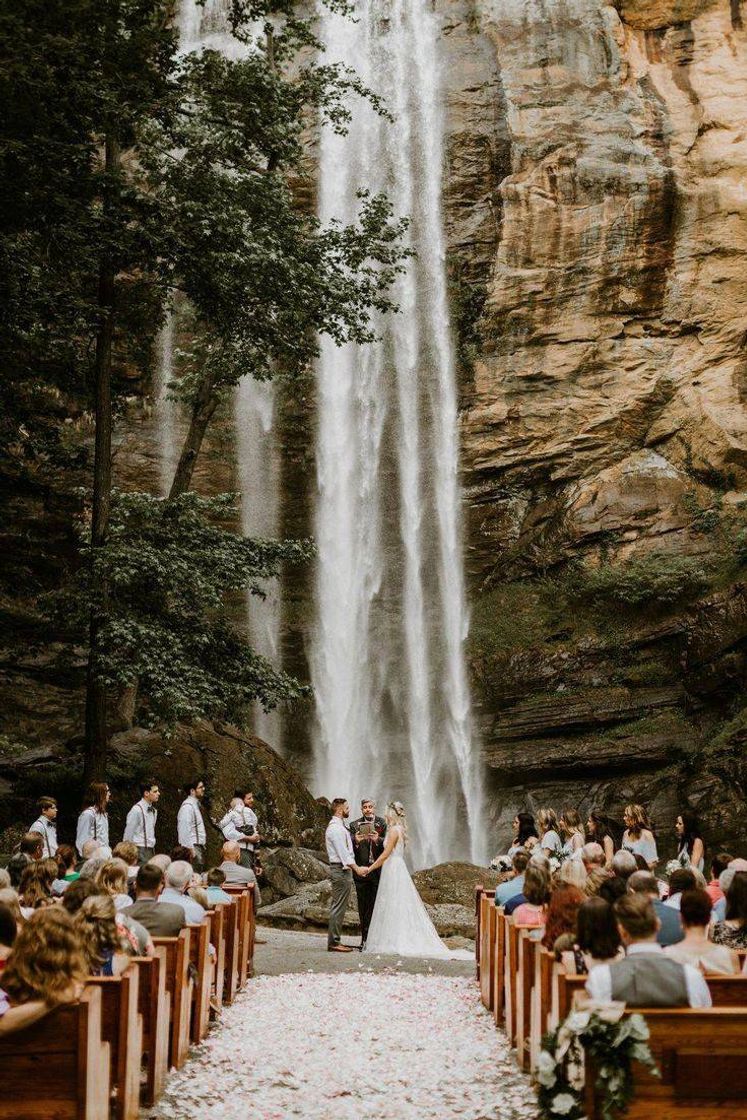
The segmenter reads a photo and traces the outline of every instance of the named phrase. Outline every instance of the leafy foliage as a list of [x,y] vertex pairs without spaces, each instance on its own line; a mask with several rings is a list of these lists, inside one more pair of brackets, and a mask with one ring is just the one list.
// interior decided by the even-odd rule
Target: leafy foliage
[[[168,724],[200,718],[220,719],[242,724],[251,705],[258,701],[266,710],[306,696],[309,690],[254,652],[230,621],[231,594],[241,591],[264,597],[266,580],[277,578],[282,565],[304,563],[314,554],[310,541],[262,541],[242,537],[220,526],[237,515],[237,500],[232,494],[206,500],[190,493],[169,503],[146,495],[115,492],[108,541],[94,561],[104,565],[110,603],[96,666],[109,687],[121,689],[138,684],[148,702],[142,713],[146,721],[164,720]],[[91,566],[85,563],[73,585],[55,602],[58,619],[72,628],[84,626],[90,597]]]
[[710,575],[700,560],[680,555],[651,553],[619,564],[604,563],[597,568],[578,567],[570,572],[566,586],[569,602],[596,606],[611,605],[634,609],[651,606],[664,606],[695,597],[707,590]]

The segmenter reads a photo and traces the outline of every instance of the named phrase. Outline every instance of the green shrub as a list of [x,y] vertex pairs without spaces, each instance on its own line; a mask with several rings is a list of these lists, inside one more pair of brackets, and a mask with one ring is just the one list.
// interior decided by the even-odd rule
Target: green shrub
[[570,603],[599,607],[611,605],[634,609],[652,606],[666,606],[696,597],[709,587],[709,574],[700,560],[690,557],[653,553],[624,563],[605,563],[594,569],[579,566],[568,576],[566,591]]

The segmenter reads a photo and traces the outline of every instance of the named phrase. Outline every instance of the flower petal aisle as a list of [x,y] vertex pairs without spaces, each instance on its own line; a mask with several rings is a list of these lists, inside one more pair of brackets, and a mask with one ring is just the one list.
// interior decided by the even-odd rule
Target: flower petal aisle
[[404,1120],[534,1120],[537,1114],[536,1098],[526,1077],[520,1073],[504,1039],[480,1004],[477,988],[472,978],[404,974],[393,969],[386,972],[305,973],[259,977],[225,1014],[223,1023],[196,1052],[184,1069],[170,1079],[166,1094],[151,1116],[160,1120],[278,1120],[299,1116],[311,1120],[359,1120],[363,1112]]

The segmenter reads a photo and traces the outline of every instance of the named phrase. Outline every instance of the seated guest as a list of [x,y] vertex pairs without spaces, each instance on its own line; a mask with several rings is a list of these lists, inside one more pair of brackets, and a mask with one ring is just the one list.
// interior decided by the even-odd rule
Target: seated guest
[[28,865],[22,875],[18,893],[22,912],[25,918],[29,918],[34,910],[53,904],[51,889],[53,877],[48,868],[43,865],[43,861],[37,861]]
[[95,880],[114,901],[115,910],[119,911],[130,907],[133,901],[128,892],[127,865],[120,859],[111,859],[100,865],[97,871]]
[[200,924],[205,916],[205,909],[187,895],[187,891],[191,885],[193,877],[193,870],[190,864],[182,860],[178,860],[171,863],[165,874],[165,887],[159,898],[159,905],[173,904],[182,906],[188,924]]
[[[146,928],[136,920],[130,917],[128,910],[115,911],[115,918],[121,934],[127,940],[136,956],[153,956],[155,952],[151,936]],[[106,894],[104,888],[92,879],[80,879],[69,887],[63,896],[63,906],[72,914],[76,913],[86,898],[94,896],[101,896]]]
[[226,880],[226,875],[218,866],[209,870],[207,874],[207,884],[206,893],[209,905],[211,908],[220,903],[233,903],[233,898],[221,888]]
[[27,856],[30,860],[35,861],[44,857],[44,838],[39,832],[30,832],[23,837],[19,845],[19,853]]
[[[578,888],[570,884],[561,884],[554,889],[551,894],[545,922],[545,932],[541,943],[549,950],[555,952],[557,959],[563,950],[571,948],[575,940],[576,916],[584,896]],[[573,863],[580,862],[572,859]]]
[[91,878],[79,879],[71,884],[62,896],[62,906],[69,914],[74,915],[87,897],[102,895],[104,890]]
[[735,871],[726,892],[726,912],[724,920],[716,922],[711,933],[712,942],[735,949],[747,949],[747,871]]
[[5,968],[8,957],[10,954],[16,938],[18,930],[16,919],[11,909],[6,905],[0,903],[0,975]]
[[21,911],[18,893],[12,888],[0,889],[0,903],[9,909],[12,915],[18,931],[24,923],[25,919]]
[[192,849],[183,845],[177,845],[171,850],[170,857],[171,862],[182,861],[192,864],[191,855],[192,857]]
[[578,910],[576,917],[576,938],[571,950],[562,953],[561,960],[569,973],[586,974],[599,964],[609,964],[624,956],[619,930],[612,905],[599,897],[585,899]]
[[79,877],[78,873],[75,869],[77,861],[75,849],[70,845],[61,843],[56,850],[57,875],[52,884],[52,892],[54,896],[59,897],[69,885]]
[[148,862],[153,864],[159,868],[164,875],[171,862],[171,857],[164,853],[160,853],[151,857],[151,858]]
[[683,940],[664,949],[667,955],[681,963],[689,963],[707,973],[716,973],[728,975],[739,973],[739,958],[736,951],[724,945],[716,945],[707,937],[711,919],[712,905],[709,895],[703,890],[686,890],[681,894],[680,916],[684,934]]
[[18,852],[12,855],[9,860],[6,868],[10,878],[10,885],[16,890],[18,889],[23,872],[31,860],[26,854]]
[[658,861],[658,856],[656,842],[644,808],[638,804],[631,804],[626,806],[623,816],[626,827],[622,840],[622,848],[643,857],[649,870],[653,871]]
[[680,906],[680,899],[683,891],[696,889],[696,877],[692,870],[688,868],[682,868],[673,872],[669,880],[669,887],[667,899],[665,901],[666,906],[679,910]]
[[678,911],[674,908],[668,906],[659,898],[658,881],[652,873],[645,871],[636,871],[628,881],[630,892],[643,894],[651,900],[658,922],[657,940],[660,945],[667,946],[675,944],[681,941],[684,935]]
[[526,900],[513,910],[514,924],[540,927],[545,925],[548,904],[550,897],[550,878],[546,869],[540,865],[530,861],[526,869],[523,895]]
[[102,841],[96,838],[92,838],[83,842],[81,849],[81,856],[84,863],[94,858],[96,855],[103,847]]
[[6,868],[0,868],[0,890],[3,890],[11,888],[11,881],[10,876]]
[[543,854],[548,858],[559,857],[562,849],[562,843],[559,833],[559,826],[554,810],[548,808],[539,810],[538,823],[540,835],[539,846]]
[[[584,888],[584,894],[588,897],[595,897],[599,895],[602,887],[607,881],[613,878],[611,872],[605,867],[598,867],[591,871],[587,876]],[[624,887],[626,886],[626,880],[619,880]],[[622,889],[619,894],[626,893]]]
[[117,976],[126,969],[133,954],[129,943],[124,940],[116,922],[116,913],[113,899],[104,893],[86,897],[73,918],[90,974],[96,976]]
[[158,902],[164,887],[163,875],[159,867],[150,861],[139,868],[136,880],[136,901],[125,913],[145,927],[152,936],[161,937],[175,937],[186,925],[184,906]]
[[634,853],[626,849],[622,849],[615,853],[612,860],[611,868],[613,875],[620,878],[627,879],[638,870],[638,866],[635,857]]
[[512,898],[521,893],[523,889],[525,870],[530,858],[528,852],[522,848],[517,848],[512,857],[512,877],[497,885],[495,892],[495,906],[501,906]]
[[74,1001],[80,996],[87,973],[87,967],[71,917],[58,905],[36,911],[18,932],[11,955],[2,973],[0,988],[0,1037],[28,1027],[59,1005]]
[[205,912],[211,909],[206,890],[202,885],[198,886],[190,886],[186,893],[187,897],[191,899],[202,907]]
[[604,866],[610,868],[614,852],[614,842],[608,820],[603,814],[595,810],[589,813],[586,826],[586,838],[588,842],[596,843],[602,847],[604,854]]
[[628,892],[628,879],[615,875],[611,875],[601,883],[598,889],[597,894],[611,905]]
[[571,858],[565,860],[561,865],[555,875],[555,882],[559,885],[574,886],[581,892],[585,886],[587,875],[583,862],[580,858]]
[[605,867],[607,861],[604,849],[601,844],[595,841],[585,843],[581,850],[581,858],[588,874],[599,867]]
[[227,841],[222,848],[223,861],[220,866],[226,876],[226,883],[232,885],[255,884],[255,903],[257,909],[261,904],[261,897],[255,874],[252,869],[241,866],[240,861],[241,850],[237,841]]
[[585,989],[591,998],[600,1002],[621,1001],[630,1007],[710,1007],[712,1003],[709,990],[701,971],[688,964],[682,964],[666,956],[662,947],[657,941],[659,922],[655,913],[653,903],[646,892],[631,891],[616,902],[615,913],[626,954],[624,959],[608,965],[600,964],[590,972]]
[[122,860],[127,865],[128,889],[130,884],[134,883],[137,873],[139,865],[139,859],[137,847],[135,844],[129,841],[120,841],[115,847],[112,854],[114,858]]
[[711,877],[705,888],[711,899],[712,904],[716,904],[720,899],[724,898],[724,893],[721,888],[719,882],[719,878],[722,872],[726,870],[733,858],[729,853],[719,852],[711,859],[710,869],[711,873]]

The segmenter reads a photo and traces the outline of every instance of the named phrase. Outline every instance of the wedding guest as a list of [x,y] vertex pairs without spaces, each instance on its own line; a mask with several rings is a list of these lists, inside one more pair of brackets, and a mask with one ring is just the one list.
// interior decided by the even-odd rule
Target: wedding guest
[[724,920],[716,922],[712,929],[711,938],[714,944],[726,946],[735,949],[747,949],[747,871],[739,870],[734,872],[731,882],[726,891],[726,914]]
[[6,904],[0,903],[0,985],[2,981],[2,975],[17,936],[18,929],[17,922],[12,910]]
[[611,868],[614,876],[624,879],[627,879],[638,870],[638,867],[633,853],[626,849],[622,849],[613,856]]
[[575,937],[577,913],[583,901],[583,893],[576,887],[569,884],[562,884],[552,891],[547,909],[544,935],[541,943],[549,950],[554,951],[558,960],[562,951],[572,947]]
[[586,883],[587,875],[583,862],[579,859],[570,858],[564,861],[558,870],[555,877],[557,884],[569,886],[573,886],[582,893]]
[[58,813],[57,801],[51,797],[44,796],[39,799],[37,805],[39,816],[29,829],[29,833],[38,833],[42,836],[43,844],[43,854],[54,859],[58,846],[56,824],[56,820]]
[[139,864],[139,860],[137,847],[134,843],[127,841],[120,841],[113,850],[112,856],[123,861],[127,867],[128,889],[130,889],[137,875]]
[[241,849],[236,841],[228,841],[222,847],[222,862],[220,866],[226,877],[225,882],[230,885],[255,884],[255,910],[261,905],[261,896],[255,873],[252,869],[239,864]]
[[710,866],[711,874],[711,879],[707,884],[705,889],[714,905],[725,897],[720,885],[719,880],[721,873],[727,869],[734,856],[724,852],[719,852],[712,857]]
[[724,920],[726,916],[727,899],[726,896],[730,886],[737,871],[747,871],[747,860],[736,858],[731,860],[726,868],[719,877],[719,885],[722,891],[723,897],[714,904],[713,911],[713,923],[719,922]]
[[113,858],[101,864],[94,879],[113,900],[116,911],[121,911],[131,906],[133,901],[129,894],[128,887],[127,865],[122,860]]
[[80,996],[87,973],[86,962],[71,918],[62,907],[56,906],[36,911],[18,932],[11,955],[3,971],[0,989],[0,1037],[28,1027],[59,1005],[73,1001]]
[[696,889],[697,884],[694,873],[688,868],[682,868],[675,871],[670,875],[668,887],[668,894],[664,904],[669,907],[679,910],[681,897],[683,891]]
[[10,876],[6,868],[0,868],[0,891],[11,887],[11,881]]
[[524,848],[517,848],[512,858],[512,877],[497,886],[495,892],[495,906],[501,906],[523,892],[525,871],[530,859],[529,854]]
[[123,840],[135,843],[138,849],[138,855],[141,866],[154,856],[156,845],[157,804],[160,797],[159,785],[151,778],[140,783],[141,799],[128,811]]
[[[94,838],[90,838],[83,843],[81,849],[81,856],[84,863],[96,858],[97,854],[101,852],[105,848],[101,840]],[[105,858],[103,855],[98,858]]]
[[610,867],[614,853],[614,842],[607,819],[598,811],[592,810],[588,816],[586,827],[586,841],[597,843],[603,847],[605,858],[605,866]]
[[680,916],[684,934],[683,940],[666,948],[665,953],[681,963],[688,963],[700,968],[704,973],[735,974],[739,972],[739,956],[735,950],[724,945],[715,944],[708,938],[708,930],[711,922],[712,904],[709,895],[703,890],[685,890],[681,895]]
[[513,841],[508,850],[508,856],[512,858],[515,853],[520,849],[525,849],[527,840],[531,837],[538,840],[538,835],[533,815],[527,812],[518,812],[512,822],[513,834]]
[[209,870],[207,874],[207,882],[206,893],[210,909],[220,903],[233,903],[232,897],[221,888],[226,880],[226,874],[221,868],[216,867]]
[[19,931],[25,920],[21,911],[19,897],[16,891],[12,888],[4,888],[0,890],[0,903],[9,909],[15,922],[16,926]]
[[[605,867],[594,867],[587,875],[586,882],[584,888],[584,893],[588,898],[599,896],[603,885],[613,878],[612,872]],[[619,893],[622,894],[627,889],[625,880],[620,880],[622,887]]]
[[57,869],[57,876],[52,885],[52,894],[59,897],[72,882],[76,881],[79,877],[76,867],[76,853],[74,848],[67,844],[60,844],[57,849],[56,855]]
[[254,795],[252,791],[236,790],[228,811],[218,824],[226,841],[234,841],[239,845],[240,853],[239,861],[241,866],[253,870],[255,865],[257,844],[261,841],[258,831],[258,819],[254,809]]
[[205,862],[206,840],[206,831],[201,806],[206,790],[205,782],[200,778],[195,778],[184,786],[185,799],[180,806],[177,817],[177,833],[178,843],[193,853],[189,861],[196,871],[202,871]]
[[567,858],[580,858],[580,854],[585,842],[585,838],[580,815],[575,809],[567,808],[561,814],[559,821],[559,830],[563,842],[561,850],[562,855]]
[[646,862],[649,870],[653,871],[658,861],[657,847],[653,832],[650,827],[645,809],[640,804],[628,804],[625,809],[623,814],[626,827],[622,840],[622,848],[636,854],[640,854]]
[[540,836],[539,845],[545,857],[559,857],[562,849],[562,842],[558,831],[559,827],[556,815],[553,809],[548,808],[539,810],[538,821]]
[[615,916],[618,923],[621,939],[626,949],[625,959],[609,964],[600,964],[590,971],[586,984],[587,994],[594,1000],[605,1002],[612,1000],[624,1002],[628,1007],[692,1007],[709,1008],[712,1003],[708,987],[700,970],[689,964],[682,964],[666,956],[662,947],[657,941],[658,921],[651,899],[644,892],[629,892],[615,903]]
[[35,861],[44,857],[44,839],[41,833],[36,831],[25,834],[19,845],[19,853],[27,856],[31,861]]
[[523,895],[526,900],[513,910],[514,921],[515,925],[521,925],[541,927],[545,925],[548,904],[550,897],[550,878],[546,869],[537,864],[530,862],[526,868]]
[[76,833],[76,848],[83,859],[91,858],[85,854],[84,846],[88,840],[97,840],[105,847],[109,847],[109,824],[108,809],[111,799],[111,794],[108,784],[104,782],[93,782],[89,786],[84,799],[84,807],[78,818]]
[[17,890],[20,884],[21,877],[25,869],[31,861],[30,857],[24,853],[19,852],[13,854],[9,860],[6,869],[9,875],[11,886]]
[[128,943],[124,941],[116,922],[116,914],[113,898],[105,894],[97,894],[86,897],[72,919],[79,937],[90,974],[96,976],[117,976],[126,969],[132,956]]
[[19,887],[19,900],[23,916],[28,919],[35,910],[53,904],[51,889],[53,878],[46,867],[41,866],[41,860],[27,866],[22,875]]
[[705,854],[703,837],[697,814],[691,810],[685,808],[676,819],[675,830],[679,844],[677,858],[683,865],[686,863],[693,868],[702,872],[704,868],[704,858]]
[[176,937],[186,924],[184,905],[174,905],[170,903],[160,903],[159,898],[164,888],[164,878],[160,868],[151,861],[139,868],[136,883],[136,901],[125,913],[140,923],[154,936]]
[[158,867],[164,875],[172,861],[171,857],[164,853],[159,853],[151,858],[148,862]]
[[657,940],[663,947],[678,943],[682,940],[684,936],[679,914],[676,908],[669,907],[660,899],[658,883],[654,875],[647,871],[636,871],[628,880],[629,893],[641,894],[649,898],[653,906],[658,923]]
[[595,841],[590,841],[585,843],[581,850],[581,858],[588,875],[597,868],[604,868],[606,865],[606,854],[602,845]]
[[158,900],[159,905],[171,904],[179,905],[183,908],[187,924],[201,924],[205,916],[206,911],[201,905],[188,896],[186,892],[192,883],[193,875],[193,868],[185,861],[174,861],[169,866],[165,874],[165,886]]
[[[549,884],[551,877],[550,860],[539,850],[537,853],[531,856],[528,866],[531,865],[542,870],[546,876]],[[523,892],[517,895],[508,900],[504,905],[504,914],[509,915],[513,914],[517,908],[527,902],[527,899]]]
[[96,841],[89,841],[88,844],[98,843],[93,855],[82,864],[79,868],[79,878],[95,878],[101,866],[106,862],[111,859],[112,855],[111,850],[100,843]]
[[562,954],[561,960],[568,973],[586,974],[598,965],[611,963],[622,958],[624,954],[613,907],[603,899],[595,897],[584,900],[579,907],[576,917],[576,935],[575,942],[571,950]]

